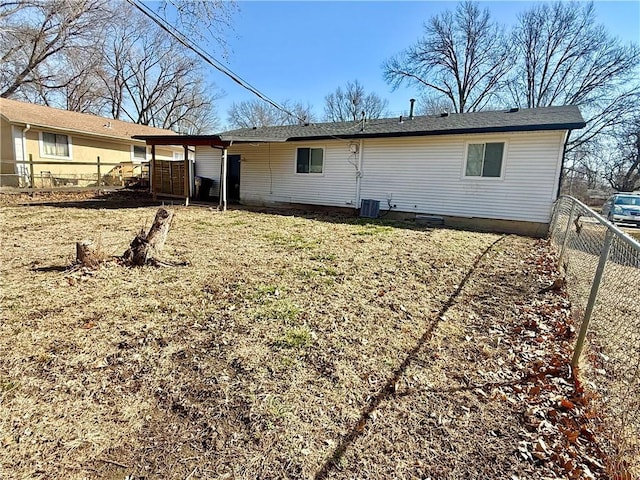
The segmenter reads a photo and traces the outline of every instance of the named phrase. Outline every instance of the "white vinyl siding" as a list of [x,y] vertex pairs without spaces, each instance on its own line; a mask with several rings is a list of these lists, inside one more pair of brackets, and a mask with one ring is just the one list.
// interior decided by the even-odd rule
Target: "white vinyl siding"
[[208,146],[195,146],[195,162],[194,175],[214,180],[214,184],[213,188],[215,196],[219,195],[222,151]]
[[[565,131],[502,133],[498,136],[481,134],[369,139],[363,139],[362,156],[361,199],[379,199],[381,210],[386,210],[389,202],[398,211],[450,216],[513,220],[549,223],[552,205],[555,200]],[[242,155],[242,173],[240,185],[241,202],[259,204],[281,202],[357,208],[355,204],[357,183],[356,174],[357,154],[351,153],[348,143],[337,140],[326,140],[315,142],[302,142],[235,144],[229,148],[229,154]],[[465,176],[468,144],[505,143],[500,179]],[[295,164],[297,147],[324,148],[323,175],[295,174]],[[221,152],[208,147],[197,147],[196,174],[215,179],[218,186]]]
[[[350,152],[348,143],[336,141],[321,142],[236,144],[229,147],[229,155],[242,155],[242,171],[240,183],[240,202],[263,204],[279,202],[347,207],[355,207],[356,171],[353,161],[355,156]],[[323,149],[322,174],[296,174],[296,147]]]
[[[381,209],[385,209],[389,197],[394,210],[450,216],[516,220],[547,223],[550,219],[551,208],[556,194],[564,131],[501,134],[499,138],[486,135],[473,135],[418,137],[399,139],[369,139],[364,141],[363,156],[363,170],[361,199],[380,199]],[[503,160],[501,180],[467,177],[465,174],[466,145],[505,141],[505,152]]]

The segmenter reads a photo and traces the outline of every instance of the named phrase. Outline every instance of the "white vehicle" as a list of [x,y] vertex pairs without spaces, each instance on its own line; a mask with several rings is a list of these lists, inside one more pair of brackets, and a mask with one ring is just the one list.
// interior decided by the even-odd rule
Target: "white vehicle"
[[603,206],[602,215],[613,223],[627,223],[640,227],[640,192],[620,192],[609,197]]

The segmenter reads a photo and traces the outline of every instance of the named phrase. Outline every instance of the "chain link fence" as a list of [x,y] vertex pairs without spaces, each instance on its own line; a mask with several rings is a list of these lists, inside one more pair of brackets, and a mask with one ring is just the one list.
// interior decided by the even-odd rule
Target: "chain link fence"
[[587,414],[591,423],[590,428],[598,437],[600,446],[611,461],[610,472],[613,478],[625,479],[640,478],[640,244],[585,205],[572,197],[561,196],[556,203],[551,226],[551,241],[560,253],[559,264],[564,270],[574,318],[580,329],[572,363],[573,368],[578,367],[580,378],[595,410]]

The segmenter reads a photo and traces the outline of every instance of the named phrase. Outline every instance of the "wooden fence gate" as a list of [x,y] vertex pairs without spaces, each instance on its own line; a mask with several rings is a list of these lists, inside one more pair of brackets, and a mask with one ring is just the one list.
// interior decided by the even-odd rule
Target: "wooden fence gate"
[[186,197],[185,190],[185,161],[170,161],[156,160],[153,171],[153,190],[155,194],[159,194],[172,195]]

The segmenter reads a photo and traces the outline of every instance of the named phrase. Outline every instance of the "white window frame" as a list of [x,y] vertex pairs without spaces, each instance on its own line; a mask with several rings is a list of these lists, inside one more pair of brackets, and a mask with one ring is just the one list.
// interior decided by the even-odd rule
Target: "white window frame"
[[[184,151],[180,151],[180,152],[173,151],[172,154],[172,159],[175,161],[184,161]],[[195,153],[193,150],[189,150],[188,153],[188,157],[189,161],[194,162],[195,160]],[[178,159],[177,156],[181,156]]]
[[[507,139],[503,138],[485,138],[481,139],[471,139],[466,141],[465,144],[464,159],[461,178],[464,180],[483,181],[499,181],[504,180],[506,161],[508,154],[508,147],[509,145]],[[469,153],[469,146],[471,145],[484,144],[486,149],[486,143],[503,143],[504,145],[502,154],[500,174],[498,177],[472,176],[466,174],[467,170],[467,165]]]
[[[132,163],[139,163],[146,162],[150,160],[150,150],[148,146],[146,145],[131,145],[131,159]],[[144,147],[145,149],[145,158],[143,161],[141,158],[135,157],[135,147]]]
[[[326,149],[324,146],[312,145],[300,145],[296,146],[295,150],[293,166],[295,175],[305,176],[312,176],[319,177],[324,176],[325,172],[326,158]],[[322,150],[322,173],[317,173],[308,172],[306,173],[297,171],[297,166],[298,150],[303,148],[314,149],[318,149]]]
[[[39,151],[41,158],[64,159],[72,160],[72,138],[69,134],[65,133],[58,133],[50,131],[39,131]],[[43,133],[44,135],[45,133],[49,134],[58,135],[63,135],[67,137],[68,153],[70,154],[67,156],[55,155],[47,154],[45,153]]]

